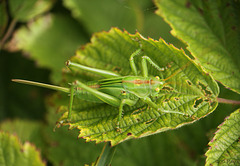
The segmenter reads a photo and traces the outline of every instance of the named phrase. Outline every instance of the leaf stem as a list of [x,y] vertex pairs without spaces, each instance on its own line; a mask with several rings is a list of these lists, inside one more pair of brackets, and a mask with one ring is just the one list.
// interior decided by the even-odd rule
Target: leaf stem
[[110,165],[116,149],[116,146],[114,146],[112,147],[110,143],[111,142],[107,142],[104,146],[102,151],[98,159],[97,160],[95,165],[98,166],[108,166]]
[[240,101],[227,99],[221,98],[217,98],[218,102],[220,103],[231,104],[236,105],[240,105]]
[[9,26],[9,27],[6,33],[0,42],[0,49],[2,49],[2,48],[5,43],[5,42],[11,35],[17,22],[17,19],[13,19]]

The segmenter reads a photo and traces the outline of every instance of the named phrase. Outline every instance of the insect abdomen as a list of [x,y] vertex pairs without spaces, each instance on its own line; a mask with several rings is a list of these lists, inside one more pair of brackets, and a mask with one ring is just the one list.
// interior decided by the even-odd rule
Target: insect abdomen
[[[103,101],[98,98],[94,95],[93,95],[87,91],[80,87],[79,86],[77,80],[75,83],[75,95],[80,99],[82,99],[88,101],[100,103],[103,103]],[[93,88],[94,89],[99,89],[100,86],[95,82],[93,82],[85,84],[89,87]]]

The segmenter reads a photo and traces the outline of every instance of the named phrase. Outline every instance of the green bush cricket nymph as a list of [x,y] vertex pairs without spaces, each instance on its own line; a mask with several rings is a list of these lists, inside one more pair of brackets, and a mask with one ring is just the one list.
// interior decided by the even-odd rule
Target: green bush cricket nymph
[[118,74],[110,71],[99,69],[89,67],[69,61],[66,62],[66,66],[71,70],[72,68],[88,71],[102,76],[106,78],[94,82],[88,83],[83,83],[79,81],[75,81],[70,84],[70,88],[61,87],[52,85],[18,79],[14,79],[11,81],[27,84],[43,87],[59,91],[65,92],[70,94],[69,108],[68,113],[68,120],[71,121],[71,113],[73,105],[73,101],[74,95],[86,101],[101,103],[106,103],[114,107],[119,107],[119,111],[116,124],[116,127],[119,131],[123,110],[123,106],[126,105],[133,106],[137,103],[138,99],[147,104],[154,109],[158,110],[164,113],[169,113],[184,114],[176,111],[160,110],[158,107],[151,99],[152,96],[156,96],[161,89],[168,83],[164,82],[168,79],[161,79],[157,76],[148,76],[147,62],[149,63],[159,71],[164,71],[168,67],[161,68],[155,63],[147,56],[142,56],[141,64],[142,68],[142,76],[138,76],[136,66],[134,61],[134,57],[140,53],[142,49],[139,49],[130,55],[130,66],[134,75],[135,76],[121,76]]

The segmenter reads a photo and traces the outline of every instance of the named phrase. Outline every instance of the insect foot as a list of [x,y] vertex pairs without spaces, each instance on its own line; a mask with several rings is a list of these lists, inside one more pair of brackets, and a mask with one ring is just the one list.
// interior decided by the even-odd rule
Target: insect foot
[[116,131],[121,133],[122,131],[120,127],[118,126],[114,127],[116,128]]
[[120,126],[120,122],[118,120],[116,123],[116,128],[115,126],[116,131],[121,133],[122,132]]

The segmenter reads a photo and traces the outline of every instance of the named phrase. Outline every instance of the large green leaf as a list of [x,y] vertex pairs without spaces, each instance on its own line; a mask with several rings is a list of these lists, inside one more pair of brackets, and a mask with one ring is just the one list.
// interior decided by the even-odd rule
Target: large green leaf
[[124,28],[131,32],[135,32],[137,26],[139,28],[137,29],[142,29],[143,23],[143,14],[141,10],[140,9],[140,4],[144,3],[143,2],[139,2],[139,0],[136,2],[135,0],[125,1],[120,1],[104,0],[98,1],[100,0],[93,0],[89,1],[83,0],[64,0],[64,5],[71,10],[74,17],[83,23],[87,30],[87,31],[91,33],[96,32],[103,30],[108,30],[110,27],[115,26],[120,28]]
[[207,158],[206,161],[206,165],[239,165],[240,163],[240,141],[239,143],[240,135],[240,109],[238,109],[229,116],[224,122],[224,123],[219,126],[219,129],[214,137],[210,143],[209,141],[210,148],[206,153]]
[[183,46],[181,42],[174,37],[169,33],[170,27],[164,20],[159,18],[154,12],[156,8],[152,1],[146,0],[131,0],[123,1],[101,0],[102,1],[96,0],[87,1],[85,0],[63,0],[64,4],[71,12],[74,18],[76,18],[86,29],[90,34],[104,30],[108,30],[112,27],[117,27],[120,29],[124,29],[133,34],[137,29],[141,34],[145,36],[149,36],[154,39],[164,38],[167,42],[174,43],[174,45],[179,47]]
[[24,145],[20,144],[17,137],[3,132],[0,132],[0,165],[3,166],[13,166],[11,165],[18,166],[40,166],[44,166],[45,164],[40,157],[40,155],[39,153],[34,146],[27,142]]
[[27,21],[44,12],[45,12],[50,9],[53,4],[54,0],[9,0],[9,4],[10,12],[13,18],[13,19],[21,21]]
[[172,34],[183,40],[188,44],[188,48],[191,53],[212,76],[219,82],[235,91],[240,92],[240,60],[239,56],[240,52],[240,30],[239,26],[240,14],[240,1],[231,0],[231,1],[222,0],[218,1],[207,1],[185,0],[154,0],[159,9],[156,13],[163,17],[173,28]]
[[[63,115],[59,122],[65,125],[70,125],[70,128],[77,128],[81,131],[79,137],[83,137],[88,141],[94,141],[98,142],[107,141],[111,141],[113,145],[128,139],[138,138],[168,130],[177,128],[185,124],[191,123],[209,114],[216,108],[217,104],[216,98],[218,95],[218,87],[215,81],[209,75],[202,71],[200,67],[195,64],[186,56],[182,50],[179,50],[171,45],[166,44],[163,40],[155,41],[151,39],[145,39],[137,33],[133,35],[129,35],[126,31],[122,32],[114,27],[108,32],[96,33],[91,40],[91,44],[86,45],[83,49],[79,49],[76,56],[71,59],[74,62],[93,67],[114,71],[124,76],[132,74],[130,69],[129,60],[130,55],[141,46],[143,50],[144,54],[148,56],[160,66],[163,67],[169,66],[167,70],[163,72],[158,71],[150,65],[148,65],[149,74],[155,76],[159,76],[163,79],[172,76],[167,80],[168,84],[160,91],[158,97],[153,99],[160,109],[165,110],[181,112],[183,115],[172,113],[165,113],[155,110],[140,101],[133,107],[124,106],[124,114],[120,124],[121,132],[116,130],[116,124],[118,112],[118,108],[105,104],[98,104],[88,102],[75,98],[72,117],[70,123],[66,123],[67,112]],[[94,80],[102,78],[92,73],[82,71],[77,71],[69,80],[66,76],[67,81],[78,80]],[[139,70],[141,58],[136,56],[135,61]],[[61,107],[61,110],[67,111],[67,107]],[[71,73],[67,72],[68,77]],[[67,95],[65,95],[67,101]]]
[[193,166],[196,161],[195,156],[195,151],[192,151],[191,147],[188,146],[187,142],[182,142],[182,140],[179,140],[178,135],[173,132],[166,132],[162,133],[140,139],[135,140],[131,140],[118,145],[117,150],[112,162],[112,165],[121,166],[124,161],[124,165],[131,166],[154,166],[158,165],[173,166],[171,165],[178,166]]

